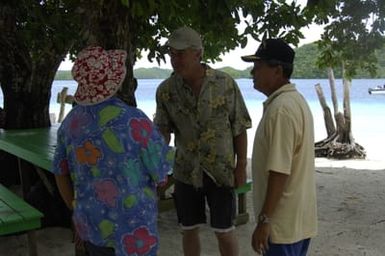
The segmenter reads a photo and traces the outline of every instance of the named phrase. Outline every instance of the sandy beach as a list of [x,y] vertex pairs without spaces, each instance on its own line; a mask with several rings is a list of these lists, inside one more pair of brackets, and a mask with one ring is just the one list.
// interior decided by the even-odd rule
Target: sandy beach
[[[334,255],[353,256],[385,256],[385,160],[378,159],[364,160],[349,160],[339,161],[317,158],[316,163],[319,231],[317,236],[312,240],[309,255],[314,256]],[[71,232],[67,228],[51,227],[37,231],[38,251],[40,256],[69,256],[74,255]],[[159,218],[160,246],[159,256],[182,255],[181,238],[180,231],[177,224],[175,210],[160,213]],[[252,202],[251,193],[247,195],[247,205],[251,218],[247,224],[238,226],[236,230],[240,245],[242,255],[256,255],[252,250],[250,244],[250,238],[255,225],[252,210]],[[27,255],[27,244],[26,235],[0,237],[0,255],[19,256]],[[209,227],[201,229],[202,251],[202,256],[218,255],[216,239]]]

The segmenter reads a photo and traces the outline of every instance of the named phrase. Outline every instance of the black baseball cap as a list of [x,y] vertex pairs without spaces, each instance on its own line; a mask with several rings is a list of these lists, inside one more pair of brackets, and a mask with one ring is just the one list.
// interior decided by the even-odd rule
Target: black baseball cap
[[293,64],[295,53],[293,49],[285,42],[281,39],[265,39],[261,44],[257,50],[255,54],[251,55],[241,56],[242,60],[246,62],[253,62],[257,60],[267,60],[265,61],[273,60],[278,61],[289,64]]

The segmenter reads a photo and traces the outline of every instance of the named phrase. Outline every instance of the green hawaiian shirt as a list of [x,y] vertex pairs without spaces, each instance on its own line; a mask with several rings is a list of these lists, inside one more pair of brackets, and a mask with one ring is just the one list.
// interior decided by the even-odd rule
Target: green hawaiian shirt
[[174,74],[159,85],[156,95],[157,106],[154,122],[157,126],[175,134],[176,153],[173,172],[175,179],[187,184],[191,184],[197,187],[202,187],[202,176],[205,171],[219,186],[233,186],[234,182],[233,171],[235,167],[235,160],[233,138],[239,135],[251,126],[251,120],[239,88],[234,80],[228,74],[206,67],[206,73],[199,97],[195,96],[189,86],[185,84],[181,76]]

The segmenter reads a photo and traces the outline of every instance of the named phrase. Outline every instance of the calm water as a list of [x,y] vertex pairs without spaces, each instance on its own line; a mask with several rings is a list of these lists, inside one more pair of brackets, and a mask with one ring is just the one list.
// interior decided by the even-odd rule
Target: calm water
[[[365,147],[372,158],[382,158],[382,153],[381,145],[385,145],[385,120],[384,116],[385,106],[385,95],[372,95],[368,94],[368,88],[384,84],[384,79],[357,79],[352,81],[351,96],[352,124],[353,135],[357,142]],[[315,89],[314,85],[320,83],[323,89],[329,107],[332,108],[328,79],[295,79],[291,81],[296,84],[298,89],[308,101],[314,117],[315,123],[315,134],[316,140],[320,140],[326,137],[326,131],[324,126],[323,113]],[[247,106],[253,121],[253,128],[248,131],[249,141],[253,140],[255,130],[262,113],[262,102],[267,98],[253,89],[252,81],[249,79],[238,79],[237,81],[244,97]],[[138,107],[144,111],[151,118],[155,112],[155,94],[156,88],[162,80],[146,79],[138,80],[138,88],[136,92]],[[72,94],[76,91],[76,81],[55,81],[52,88],[52,96],[50,106],[50,112],[55,113],[58,117],[59,105],[56,101],[57,93],[61,91],[64,86],[69,87],[69,93]],[[342,99],[342,80],[337,80],[336,83],[339,105],[339,110],[343,112]],[[0,91],[0,105],[2,107],[3,97]],[[251,143],[249,143],[248,155],[251,154]],[[70,111],[70,106],[66,105],[66,112]]]

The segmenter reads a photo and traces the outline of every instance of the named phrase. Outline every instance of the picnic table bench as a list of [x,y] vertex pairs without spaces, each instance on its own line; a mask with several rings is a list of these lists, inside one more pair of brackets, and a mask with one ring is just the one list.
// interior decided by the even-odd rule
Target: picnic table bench
[[6,235],[18,233],[27,231],[29,246],[29,256],[37,255],[37,249],[35,235],[34,230],[41,227],[41,218],[44,216],[41,212],[31,206],[22,199],[2,185],[0,183],[0,235]]

